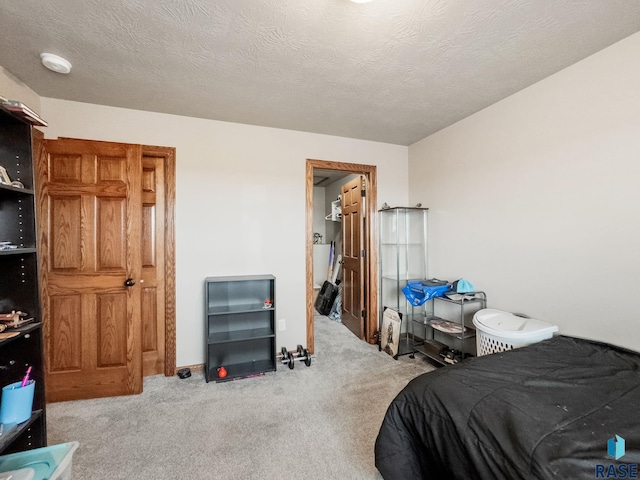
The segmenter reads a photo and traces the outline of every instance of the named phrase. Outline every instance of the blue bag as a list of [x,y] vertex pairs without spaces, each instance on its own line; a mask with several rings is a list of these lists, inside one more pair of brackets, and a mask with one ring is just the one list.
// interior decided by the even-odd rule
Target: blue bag
[[441,297],[448,291],[451,289],[451,284],[448,282],[435,279],[408,281],[406,285],[402,290],[408,302],[413,306],[421,306],[427,301],[435,297]]

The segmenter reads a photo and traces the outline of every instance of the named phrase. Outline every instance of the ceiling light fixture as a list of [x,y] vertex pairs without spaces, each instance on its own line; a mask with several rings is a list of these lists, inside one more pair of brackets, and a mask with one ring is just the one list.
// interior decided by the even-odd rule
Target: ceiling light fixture
[[41,56],[42,64],[47,68],[57,73],[68,74],[71,70],[71,63],[65,59],[57,55],[48,53],[43,53],[39,56]]

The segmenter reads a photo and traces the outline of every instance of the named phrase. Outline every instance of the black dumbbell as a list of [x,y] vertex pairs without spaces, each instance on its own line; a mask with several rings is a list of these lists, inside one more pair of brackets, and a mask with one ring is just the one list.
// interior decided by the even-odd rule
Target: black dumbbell
[[280,355],[276,356],[281,360],[281,363],[289,365],[289,369],[293,369],[295,365],[293,353],[287,351],[286,347],[282,347]]
[[293,369],[295,365],[296,360],[304,361],[305,364],[308,368],[311,364],[312,357],[308,350],[300,345],[298,345],[295,353],[287,351],[286,347],[282,347],[280,355],[277,356],[283,364],[287,364],[289,367],[289,369]]
[[298,355],[298,359],[305,362],[304,363],[308,368],[311,364],[311,355],[307,349],[302,347],[301,345],[298,345],[297,349]]

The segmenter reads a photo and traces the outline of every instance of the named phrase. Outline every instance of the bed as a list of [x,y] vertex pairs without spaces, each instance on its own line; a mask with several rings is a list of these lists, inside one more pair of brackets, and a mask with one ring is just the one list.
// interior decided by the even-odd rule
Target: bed
[[[436,479],[506,479],[555,478],[567,479],[586,478],[639,478],[638,468],[640,461],[640,354],[611,345],[563,336],[557,336],[536,344],[506,352],[474,358],[424,374],[412,380],[393,400],[386,413],[375,444],[375,464],[385,480]],[[609,455],[609,438],[618,455],[625,454],[617,460]]]

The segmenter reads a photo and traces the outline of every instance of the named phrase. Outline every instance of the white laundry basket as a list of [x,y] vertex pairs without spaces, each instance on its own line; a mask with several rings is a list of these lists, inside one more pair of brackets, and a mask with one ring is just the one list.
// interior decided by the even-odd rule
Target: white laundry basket
[[477,330],[476,334],[477,352],[478,356],[501,352],[532,344],[552,337],[554,332],[558,331],[558,327],[550,323],[534,319],[521,317],[508,312],[492,309],[481,309],[473,315],[473,322]]

